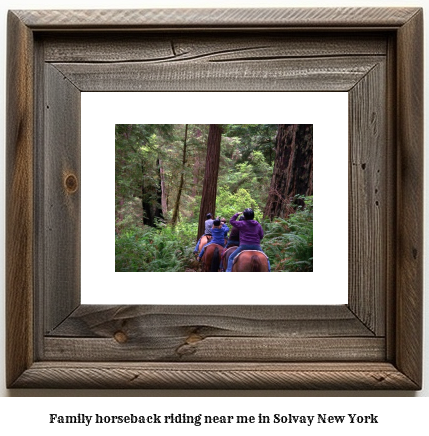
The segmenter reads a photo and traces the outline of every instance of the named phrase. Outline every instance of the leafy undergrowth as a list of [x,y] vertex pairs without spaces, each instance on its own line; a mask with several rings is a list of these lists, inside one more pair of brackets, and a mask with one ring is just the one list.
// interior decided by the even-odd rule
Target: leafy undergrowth
[[290,215],[287,219],[276,218],[271,222],[265,219],[262,223],[264,230],[264,236],[262,244],[262,248],[269,258],[272,272],[309,272],[313,271],[313,216],[312,197],[306,197],[306,208],[298,211]]
[[161,226],[157,228],[147,226],[143,229],[137,228],[128,229],[119,236],[116,236],[115,247],[115,270],[123,272],[179,272],[191,267],[192,258],[192,252],[195,246],[195,236],[197,232],[197,224],[179,224],[175,227],[169,226]]
[[[178,272],[198,269],[199,264],[195,260],[193,253],[197,231],[198,223],[179,223],[174,227],[167,225],[161,225],[155,228],[147,226],[143,228],[133,227],[123,231],[120,235],[116,236],[115,250],[116,254],[116,271],[127,272]],[[306,208],[293,213],[286,219],[276,218],[272,221],[266,220],[261,221],[264,231],[264,237],[261,244],[264,252],[269,256],[272,272],[311,272],[313,268],[313,219],[312,196],[306,199]]]

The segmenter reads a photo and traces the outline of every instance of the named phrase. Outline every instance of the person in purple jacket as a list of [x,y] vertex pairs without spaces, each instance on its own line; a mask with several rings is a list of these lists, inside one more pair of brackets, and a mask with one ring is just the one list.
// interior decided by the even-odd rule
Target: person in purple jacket
[[[242,213],[240,212],[236,213],[230,220],[231,225],[239,230],[239,234],[240,246],[229,256],[226,272],[232,272],[233,259],[242,251],[247,250],[252,250],[263,251],[261,247],[260,242],[264,235],[263,230],[259,222],[254,219],[254,211],[249,208],[243,211],[244,219],[243,221],[237,221],[237,217]],[[270,272],[270,264],[268,260],[268,268]]]

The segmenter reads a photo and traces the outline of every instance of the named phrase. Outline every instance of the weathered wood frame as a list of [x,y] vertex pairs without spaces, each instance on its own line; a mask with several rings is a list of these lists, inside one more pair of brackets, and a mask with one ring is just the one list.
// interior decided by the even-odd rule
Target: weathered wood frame
[[[8,18],[7,91],[7,193],[6,240],[7,383],[8,387],[70,388],[327,389],[420,389],[422,384],[423,96],[423,12],[416,8],[325,8],[311,9],[72,11],[10,11]],[[80,92],[87,90],[168,90],[222,90],[237,91],[340,90],[349,92],[349,303],[345,306],[131,306],[80,306],[80,136]],[[170,42],[171,55],[153,59],[117,58],[129,42],[139,45],[139,38]],[[285,48],[279,39],[306,37],[306,48],[314,51],[306,57],[301,47],[294,55],[278,53]],[[227,50],[206,49],[201,55],[197,41],[216,41],[229,44]],[[335,56],[315,40],[327,38],[343,52]],[[267,45],[242,47],[243,39],[265,38]],[[145,80],[136,81],[129,65],[136,65]],[[372,52],[380,38],[385,41],[385,53]],[[253,79],[245,80],[243,70],[250,65]],[[89,59],[75,41],[88,44]],[[361,51],[361,39],[376,42]],[[175,67],[163,63],[180,58]],[[117,34],[126,38],[118,47]],[[181,73],[178,79],[172,72],[176,67]],[[235,68],[226,67],[232,56]],[[182,46],[175,45],[175,38],[181,38]],[[294,74],[286,78],[289,66]],[[325,56],[332,67],[327,71]],[[302,61],[291,67],[294,58]]]

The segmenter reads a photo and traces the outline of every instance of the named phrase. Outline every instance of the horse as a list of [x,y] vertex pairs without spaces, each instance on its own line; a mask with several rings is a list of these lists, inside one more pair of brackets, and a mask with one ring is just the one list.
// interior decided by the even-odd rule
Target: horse
[[211,240],[211,236],[203,235],[200,240],[200,242],[198,248],[198,253],[200,253],[203,247]]
[[221,256],[223,249],[221,245],[212,243],[205,248],[204,253],[202,257],[202,272],[218,272],[219,270]]
[[227,248],[223,251],[221,262],[222,263],[223,271],[226,271],[228,264],[228,260],[230,256],[238,247],[239,246],[231,246]]
[[244,250],[234,259],[234,263],[232,268],[232,272],[269,272],[267,258],[265,254],[261,252],[252,250]]

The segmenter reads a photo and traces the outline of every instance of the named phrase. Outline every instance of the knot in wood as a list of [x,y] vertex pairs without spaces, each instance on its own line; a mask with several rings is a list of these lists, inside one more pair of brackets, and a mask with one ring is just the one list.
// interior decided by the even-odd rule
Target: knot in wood
[[117,331],[114,335],[114,339],[119,343],[125,343],[128,339],[127,335],[123,332],[121,331]]
[[200,341],[203,339],[202,336],[199,335],[195,333],[191,333],[189,337],[187,338],[185,343],[189,345]]
[[72,174],[69,174],[65,179],[65,186],[67,190],[69,193],[73,193],[77,191],[78,187],[78,184],[76,176]]

